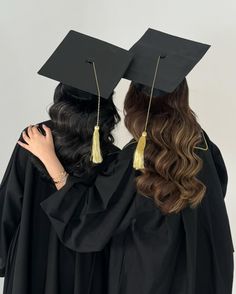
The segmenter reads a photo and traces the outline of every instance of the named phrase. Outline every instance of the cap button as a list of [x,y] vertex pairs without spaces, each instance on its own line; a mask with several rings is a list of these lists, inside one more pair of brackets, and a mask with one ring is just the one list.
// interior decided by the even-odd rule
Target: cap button
[[163,54],[160,54],[160,57],[161,59],[166,58],[167,55],[165,53],[161,53]]

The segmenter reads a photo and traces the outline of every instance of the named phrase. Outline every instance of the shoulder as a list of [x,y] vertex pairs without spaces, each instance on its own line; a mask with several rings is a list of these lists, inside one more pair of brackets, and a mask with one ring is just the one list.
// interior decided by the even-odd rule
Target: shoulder
[[212,153],[219,153],[220,151],[220,150],[216,143],[212,141],[210,137],[204,129],[202,129],[203,134],[209,149],[211,152]]
[[50,119],[42,121],[41,121],[34,124],[38,124],[41,128],[42,124],[44,124],[49,127],[51,127],[49,128],[53,127],[53,121]]
[[[20,156],[26,160],[31,154],[30,152],[21,146],[16,142],[15,149],[15,150],[19,155]],[[50,118],[50,120],[47,120],[35,123],[35,125],[38,124],[39,128],[39,129],[43,134],[44,132],[44,128],[43,130],[42,124],[44,124],[49,127],[52,128],[53,123]],[[22,135],[25,130],[26,135],[27,134],[27,130],[30,124],[30,123],[22,129],[18,137],[18,141],[20,141],[24,143],[27,143],[24,140]]]
[[130,166],[132,166],[132,161],[133,157],[132,153],[133,153],[130,148],[120,149],[117,146],[113,145],[113,150],[106,157],[102,165],[101,164],[102,175],[110,176],[114,176],[116,179],[123,176],[123,175]]
[[[44,124],[49,127],[51,127],[49,128],[53,127],[53,121],[50,119],[46,120],[43,121],[37,122],[36,123],[32,125],[39,125],[39,127],[42,127],[42,124]],[[30,124],[29,122],[29,124],[21,131],[27,130],[27,129]]]
[[121,150],[119,147],[113,144],[112,143],[109,149],[108,156],[111,156],[119,154],[119,153]]
[[119,156],[120,152],[120,148],[113,144],[110,145],[108,152],[104,158],[102,164],[100,164],[99,170],[104,172],[105,171],[111,166],[115,165]]
[[133,139],[131,139],[123,148],[120,153],[120,159],[128,160],[132,161],[133,160],[133,156],[136,146],[137,142]]
[[206,131],[202,128],[202,133],[205,138],[207,143],[209,144],[207,145],[210,145],[211,141]]
[[[45,124],[47,127],[51,128],[53,127],[53,123],[51,119],[43,121],[40,122],[37,122],[33,125],[38,125],[39,130],[44,133],[44,131],[42,125],[43,124]],[[25,129],[24,127],[21,132],[19,138],[20,136],[20,140],[24,139],[22,137],[23,130],[24,131],[25,131],[27,135],[27,130],[30,124],[30,122],[26,127],[25,125]]]
[[208,144],[210,153],[213,160],[217,169],[226,174],[227,172],[223,156],[221,151],[217,144],[211,140],[208,134],[203,130],[206,140]]
[[225,163],[224,158],[219,148],[216,143],[211,140],[205,131],[204,130],[204,134],[205,136],[207,141],[208,141],[210,153],[212,158],[221,183],[223,195],[225,197],[227,189],[228,177],[228,173],[227,168]]

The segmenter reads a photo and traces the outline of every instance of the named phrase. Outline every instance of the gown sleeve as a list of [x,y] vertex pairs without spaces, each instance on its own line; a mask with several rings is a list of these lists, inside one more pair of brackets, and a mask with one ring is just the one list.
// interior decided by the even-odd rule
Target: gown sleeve
[[113,235],[117,233],[128,225],[132,216],[132,208],[133,196],[135,192],[133,180],[130,176],[132,172],[132,165],[126,160],[113,161],[104,173],[98,175],[92,185],[88,186],[77,177],[70,175],[68,176],[66,184],[59,190],[50,195],[47,199],[41,202],[41,207],[47,215],[59,238],[66,247],[78,252],[93,252],[102,250]]
[[225,197],[227,189],[228,179],[228,174],[226,166],[221,152],[219,148],[215,143],[211,141],[209,137],[206,133],[207,132],[203,131],[209,146],[209,148],[211,152],[213,160],[215,164],[216,169],[221,185],[224,198]]
[[[0,185],[0,276],[4,277],[8,253],[12,239],[19,223],[20,218],[21,214],[21,201],[23,196],[24,184],[26,162],[28,155],[26,149],[24,149],[17,143],[16,143],[7,166]],[[21,134],[18,140],[24,141]]]

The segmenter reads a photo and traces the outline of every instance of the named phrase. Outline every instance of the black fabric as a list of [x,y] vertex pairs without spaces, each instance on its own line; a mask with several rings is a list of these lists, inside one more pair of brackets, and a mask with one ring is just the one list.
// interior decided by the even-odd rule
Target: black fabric
[[207,186],[207,192],[200,206],[195,209],[187,208],[179,213],[165,216],[155,206],[151,199],[138,194],[135,187],[135,172],[132,167],[132,161],[135,145],[133,140],[125,147],[113,164],[110,164],[106,174],[100,175],[96,178],[93,186],[87,187],[75,177],[69,176],[67,183],[61,190],[55,192],[40,204],[42,208],[49,218],[56,232],[63,244],[76,252],[100,251],[109,246],[109,256],[108,275],[104,277],[108,282],[108,294],[198,294],[202,293],[227,294],[232,294],[233,264],[233,245],[227,212],[224,201],[227,185],[227,171],[219,148],[212,142],[204,131],[209,148],[207,151],[196,149],[196,153],[203,159],[203,167],[197,177]]
[[[41,208],[40,203],[46,199],[57,190],[53,183],[40,176],[38,170],[31,162],[30,157],[31,153],[16,143],[3,177],[0,188],[0,274],[4,278],[4,294],[84,294],[99,293],[104,294],[107,290],[107,281],[103,278],[106,274],[108,261],[108,256],[109,252],[106,248],[109,244],[108,242],[101,252],[92,252],[80,253],[73,251],[61,243],[47,216]],[[113,152],[110,156],[115,158],[118,148],[114,147]],[[42,122],[51,128],[51,120]],[[91,185],[88,181],[84,180],[83,185]],[[22,134],[19,139],[22,141]]]

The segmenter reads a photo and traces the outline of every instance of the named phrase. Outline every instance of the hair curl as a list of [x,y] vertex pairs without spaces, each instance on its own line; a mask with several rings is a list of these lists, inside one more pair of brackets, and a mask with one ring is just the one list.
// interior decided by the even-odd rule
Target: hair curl
[[[48,111],[52,125],[51,129],[54,141],[55,149],[57,156],[68,173],[81,177],[85,175],[89,178],[93,176],[96,172],[98,165],[94,164],[90,161],[92,139],[94,127],[97,119],[97,96],[88,93],[66,85],[59,83],[54,92],[54,102],[50,107]],[[103,159],[114,147],[114,139],[111,133],[115,126],[120,121],[120,117],[114,104],[112,96],[107,99],[101,98],[100,117],[100,142]],[[40,172],[43,177],[51,180],[47,171],[39,160],[34,155],[31,159]]]
[[[189,93],[186,79],[184,79],[176,89],[172,93],[168,93],[163,96],[159,96],[153,97],[152,102],[147,130],[147,143],[144,156],[145,164],[145,168],[136,178],[137,189],[140,194],[151,197],[163,213],[177,213],[187,206],[196,207],[201,201],[204,196],[206,190],[205,186],[196,176],[201,169],[203,164],[202,160],[194,151],[195,146],[201,141],[202,128],[197,121],[197,116],[189,106]],[[138,140],[143,130],[147,113],[147,108],[149,100],[149,96],[141,91],[131,82],[124,104],[125,120],[125,124],[127,128],[136,140]]]

